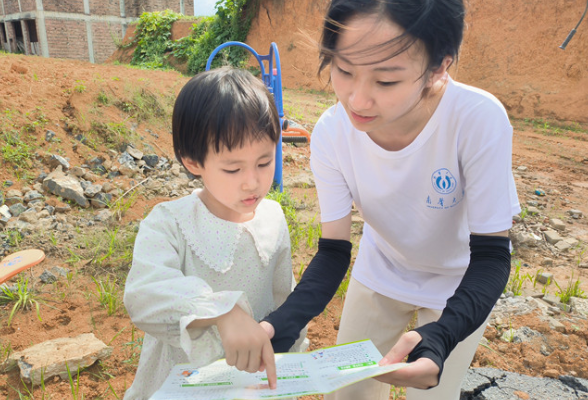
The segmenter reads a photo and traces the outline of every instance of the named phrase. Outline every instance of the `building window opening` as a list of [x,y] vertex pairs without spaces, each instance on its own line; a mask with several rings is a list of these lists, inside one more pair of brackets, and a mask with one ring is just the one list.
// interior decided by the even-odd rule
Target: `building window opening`
[[31,50],[32,54],[36,55],[40,55],[40,50],[38,38],[36,25],[36,21],[34,20],[27,20],[25,21],[29,37],[30,44],[31,46]]
[[26,53],[25,49],[24,40],[23,29],[22,31],[21,21],[14,21],[12,22],[14,33],[15,33],[16,47],[16,52],[19,53],[24,54]]

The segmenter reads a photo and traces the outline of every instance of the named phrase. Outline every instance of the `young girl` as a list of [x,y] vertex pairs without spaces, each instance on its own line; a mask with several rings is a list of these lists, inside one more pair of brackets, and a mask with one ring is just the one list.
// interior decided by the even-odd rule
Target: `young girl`
[[[330,67],[331,82],[340,103],[325,112],[315,127],[311,144],[311,166],[315,177],[321,211],[323,237],[319,240],[319,249],[298,286],[282,307],[267,317],[275,351],[286,348],[298,337],[298,331],[308,320],[321,312],[335,292],[348,267],[350,258],[351,207],[354,202],[366,223],[349,285],[338,336],[339,344],[370,337],[384,355],[381,365],[400,361],[407,356],[411,364],[404,369],[353,385],[325,398],[330,399],[389,399],[390,385],[408,386],[407,399],[459,399],[461,382],[484,331],[486,319],[508,280],[510,268],[509,230],[514,215],[520,212],[511,166],[512,128],[502,104],[489,93],[454,81],[446,71],[457,58],[464,27],[464,6],[462,0],[332,0],[328,9],[321,42],[321,69]],[[416,312],[416,329],[406,332]]]
[[[147,399],[159,388],[175,364],[189,362],[201,367],[225,356],[229,365],[251,372],[267,370],[269,387],[276,387],[276,377],[274,355],[269,338],[258,322],[283,302],[294,286],[287,224],[279,203],[264,199],[273,182],[276,145],[280,137],[279,117],[272,97],[262,82],[244,70],[221,68],[197,75],[184,86],[176,101],[173,114],[173,144],[176,157],[190,173],[201,177],[204,188],[180,199],[158,204],[141,224],[135,243],[132,267],[127,278],[124,299],[125,305],[132,320],[145,334],[138,370],[132,386],[125,394],[125,399]],[[294,348],[299,351],[300,341]]]

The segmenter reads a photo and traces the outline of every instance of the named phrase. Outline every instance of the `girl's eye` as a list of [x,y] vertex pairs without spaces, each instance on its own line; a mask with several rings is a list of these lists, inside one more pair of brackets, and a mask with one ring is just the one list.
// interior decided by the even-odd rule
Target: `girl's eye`
[[238,172],[239,170],[240,169],[237,169],[233,170],[223,170],[223,172],[230,174],[234,174]]
[[272,161],[269,161],[269,162],[262,164],[259,165],[260,169],[261,168],[267,167],[271,165]]

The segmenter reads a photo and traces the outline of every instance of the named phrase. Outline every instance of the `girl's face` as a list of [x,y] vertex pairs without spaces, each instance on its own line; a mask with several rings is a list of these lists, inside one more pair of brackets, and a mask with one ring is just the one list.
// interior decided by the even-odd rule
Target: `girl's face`
[[426,55],[423,47],[417,42],[407,50],[390,59],[381,62],[392,49],[387,48],[381,52],[373,51],[378,46],[402,34],[404,30],[394,23],[374,16],[360,16],[351,19],[337,39],[336,52],[331,65],[331,80],[335,93],[345,109],[354,127],[364,132],[387,135],[393,126],[396,132],[422,125],[420,119],[426,118],[419,110],[422,106],[422,95],[424,89],[432,86],[445,72],[444,67],[439,75],[437,71],[424,74],[427,63]]
[[268,138],[261,141],[249,141],[242,147],[230,151],[223,149],[219,152],[210,151],[206,158],[205,165],[201,165],[189,159],[182,160],[187,169],[193,174],[201,176],[204,187],[200,195],[201,200],[214,215],[222,219],[233,222],[244,222],[252,219],[257,206],[268,192],[273,182],[275,163],[276,145]]

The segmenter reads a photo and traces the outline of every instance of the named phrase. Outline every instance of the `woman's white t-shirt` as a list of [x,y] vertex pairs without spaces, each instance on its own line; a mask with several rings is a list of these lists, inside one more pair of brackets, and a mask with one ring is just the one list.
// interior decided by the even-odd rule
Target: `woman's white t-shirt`
[[512,173],[512,128],[504,108],[496,98],[484,91],[448,79],[445,92],[436,110],[423,130],[411,144],[399,151],[388,151],[380,147],[365,133],[354,128],[342,106],[338,104],[326,111],[315,126],[311,143],[311,167],[315,177],[321,211],[321,222],[335,221],[349,214],[354,203],[365,222],[359,251],[352,272],[355,279],[375,291],[389,297],[419,306],[442,309],[459,284],[469,263],[469,236],[471,232],[482,234],[508,230],[512,224],[512,216],[521,212]]

